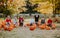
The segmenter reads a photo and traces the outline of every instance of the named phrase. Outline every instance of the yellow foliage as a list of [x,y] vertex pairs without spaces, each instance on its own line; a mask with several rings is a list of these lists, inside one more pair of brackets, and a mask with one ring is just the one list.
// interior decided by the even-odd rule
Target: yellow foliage
[[[26,6],[25,0],[15,0],[11,1],[9,0],[7,4],[8,9],[13,10],[12,12],[14,13],[19,13],[23,11],[26,11],[26,8],[22,8],[22,6]],[[23,10],[20,10],[21,8]],[[19,7],[20,9],[18,9]],[[13,11],[14,11],[15,12],[13,12]]]

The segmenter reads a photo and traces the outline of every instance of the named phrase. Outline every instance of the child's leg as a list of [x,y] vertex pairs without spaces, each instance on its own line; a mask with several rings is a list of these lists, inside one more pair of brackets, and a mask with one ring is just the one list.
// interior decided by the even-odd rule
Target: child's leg
[[30,23],[30,26],[32,26],[32,23]]
[[20,26],[23,26],[23,23],[20,23]]
[[5,24],[9,26],[11,24],[9,22],[5,22],[7,23]]
[[36,20],[35,24],[38,25],[38,22]]
[[48,24],[47,26],[52,27],[52,24]]
[[10,25],[10,23],[8,21],[6,24],[6,27],[9,27]]

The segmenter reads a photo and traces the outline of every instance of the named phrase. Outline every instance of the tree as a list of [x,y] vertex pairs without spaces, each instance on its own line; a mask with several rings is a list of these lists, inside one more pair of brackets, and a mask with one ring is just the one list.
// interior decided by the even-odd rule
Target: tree
[[24,1],[26,2],[26,6],[22,6],[25,7],[27,10],[24,12],[24,11],[20,13],[26,13],[26,14],[31,13],[39,13],[35,10],[34,9],[38,7],[38,4],[32,5],[31,1],[30,3],[29,0],[26,0],[28,1]]

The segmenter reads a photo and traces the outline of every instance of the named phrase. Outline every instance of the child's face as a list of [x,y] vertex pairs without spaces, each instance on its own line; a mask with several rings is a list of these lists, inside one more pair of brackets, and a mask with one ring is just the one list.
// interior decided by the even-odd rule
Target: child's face
[[45,19],[43,18],[42,18],[43,20]]
[[23,17],[22,15],[21,18]]
[[51,17],[48,18],[51,19]]
[[7,16],[8,19],[10,19],[10,16]]

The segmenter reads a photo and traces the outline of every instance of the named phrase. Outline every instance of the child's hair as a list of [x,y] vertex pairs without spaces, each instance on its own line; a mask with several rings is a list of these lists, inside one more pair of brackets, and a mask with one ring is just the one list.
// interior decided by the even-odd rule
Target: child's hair
[[49,19],[51,18],[50,16]]

